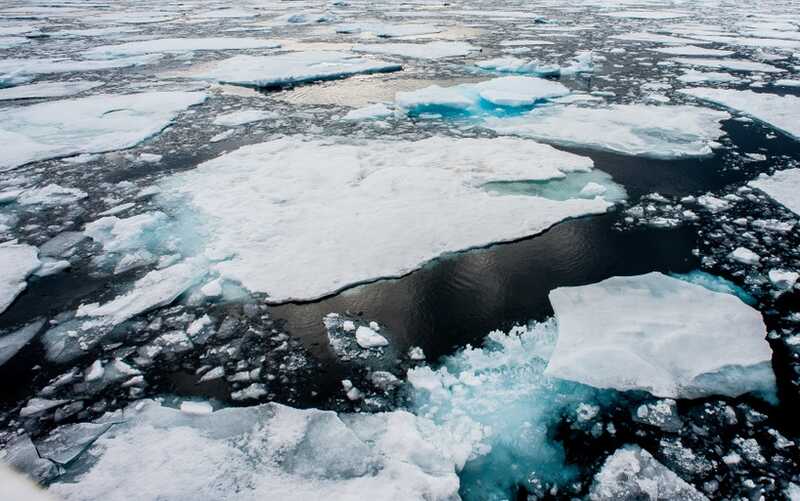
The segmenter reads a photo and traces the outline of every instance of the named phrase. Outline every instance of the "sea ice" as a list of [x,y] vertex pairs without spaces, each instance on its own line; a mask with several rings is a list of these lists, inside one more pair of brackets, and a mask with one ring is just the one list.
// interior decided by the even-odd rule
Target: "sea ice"
[[386,38],[423,35],[437,33],[442,31],[442,29],[430,24],[396,24],[374,23],[354,23],[352,24],[342,24],[335,27],[336,33],[355,34],[371,34],[378,37]]
[[274,112],[266,110],[249,109],[245,110],[235,111],[218,116],[211,122],[215,125],[233,127],[259,121],[279,118],[278,114]]
[[104,82],[97,81],[75,80],[77,81],[55,82],[43,82],[22,86],[0,89],[0,101],[38,98],[61,97],[74,95],[104,85]]
[[693,84],[698,83],[740,83],[744,81],[743,79],[736,77],[729,73],[723,72],[703,72],[689,69],[683,72],[685,73],[677,78],[681,82]]
[[31,162],[85,153],[97,153],[132,147],[156,134],[169,125],[182,110],[206,100],[206,94],[202,92],[151,92],[123,95],[99,95],[71,100],[62,100],[11,108],[0,111],[0,141],[7,146],[0,161],[0,171],[8,170]]
[[9,58],[0,60],[0,86],[15,85],[31,81],[37,76],[43,74],[81,72],[95,71],[151,64],[161,59],[161,54],[152,54],[148,55],[110,59],[82,60],[43,58],[33,58],[29,59]]
[[356,121],[385,118],[393,115],[394,111],[382,103],[377,103],[349,111],[342,119],[348,121]]
[[338,500],[385,499],[448,501],[458,498],[459,481],[456,472],[462,465],[435,425],[404,411],[376,414],[340,414],[314,409],[300,410],[273,403],[250,407],[221,409],[210,413],[196,414],[163,407],[153,401],[143,401],[108,417],[119,422],[98,438],[67,472],[70,476],[52,483],[49,491],[65,501],[96,499],[107,500],[193,499],[199,501],[276,499],[287,500],[305,500],[325,497]]
[[552,291],[550,297],[558,324],[559,338],[544,374],[603,388],[621,390],[645,390],[659,397],[678,398],[696,398],[719,394],[735,397],[753,391],[760,391],[769,396],[775,385],[771,364],[772,352],[766,340],[766,329],[760,313],[733,295],[711,291],[703,287],[657,273],[631,277],[614,277],[598,283],[585,286],[559,288]]
[[727,113],[700,107],[686,106],[614,105],[601,107],[561,106],[554,105],[537,108],[522,116],[507,118],[491,118],[486,120],[485,126],[499,134],[521,136],[559,145],[574,147],[584,147],[625,154],[664,159],[705,156],[712,155],[711,143],[723,135],[720,122],[731,116]]
[[[12,332],[0,336],[0,366],[4,365],[9,360],[25,346],[41,329],[44,324],[44,320],[37,320]],[[0,252],[1,257],[3,252]]]
[[446,41],[435,41],[426,43],[401,43],[397,42],[387,43],[358,44],[353,47],[353,51],[421,59],[439,59],[466,56],[475,51],[479,51],[481,49],[466,42]]
[[398,64],[374,60],[343,52],[308,51],[266,56],[254,56],[244,55],[236,56],[212,65],[209,69],[200,71],[191,75],[195,78],[251,87],[278,87],[320,80],[344,78],[351,75],[399,71],[403,68]]
[[722,59],[677,57],[671,60],[675,62],[687,66],[694,66],[728,70],[732,71],[747,72],[779,73],[787,71],[768,64],[739,59]]
[[649,452],[637,446],[627,446],[619,449],[607,459],[595,478],[589,496],[590,501],[630,501],[646,499],[653,501],[664,500],[708,501],[705,496],[655,459]]
[[[601,198],[588,200],[575,197],[560,200],[488,192],[483,186],[489,182],[558,180],[574,172],[591,171],[591,160],[530,141],[510,138],[492,139],[468,139],[432,138],[416,142],[372,140],[349,142],[342,139],[318,140],[301,137],[288,137],[245,147],[202,164],[197,168],[165,181],[162,192],[172,194],[162,203],[183,205],[181,194],[206,225],[214,254],[231,257],[212,266],[226,279],[238,282],[251,291],[268,293],[272,301],[315,299],[360,282],[407,273],[441,254],[535,234],[568,217],[605,212],[611,204]],[[369,245],[354,244],[354,228],[369,238]]]
[[652,49],[653,51],[670,55],[685,56],[722,57],[734,54],[734,52],[725,50],[713,49],[703,47],[691,46],[676,46],[674,47],[667,47]]
[[756,179],[748,183],[749,186],[759,189],[784,206],[799,216],[800,216],[800,169],[796,168],[777,171],[771,176],[763,174]]
[[19,294],[23,292],[27,286],[27,279],[41,264],[36,247],[24,244],[10,243],[2,243],[0,247],[0,315],[4,312],[13,302]]
[[90,58],[110,58],[157,53],[186,52],[195,51],[211,51],[253,49],[272,49],[280,47],[280,44],[273,41],[253,38],[219,38],[174,38],[145,40],[129,42],[117,45],[105,45],[91,48],[83,53]]
[[389,343],[387,339],[370,328],[363,326],[359,326],[355,333],[356,341],[360,347],[366,349],[378,347],[387,346]]
[[680,93],[745,114],[800,141],[800,121],[796,120],[800,112],[800,97],[791,95],[781,96],[775,94],[756,92],[748,90],[695,88],[679,90]]

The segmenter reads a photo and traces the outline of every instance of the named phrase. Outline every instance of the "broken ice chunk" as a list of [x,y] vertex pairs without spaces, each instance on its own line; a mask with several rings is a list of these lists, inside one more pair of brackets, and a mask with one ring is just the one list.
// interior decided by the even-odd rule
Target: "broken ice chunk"
[[731,294],[710,291],[703,287],[657,273],[631,277],[614,277],[598,283],[579,287],[565,287],[552,290],[550,297],[558,323],[558,342],[544,374],[602,388],[613,388],[619,390],[645,390],[659,397],[680,398],[697,398],[716,394],[734,396],[750,392],[762,392],[769,397],[774,390],[775,381],[771,366],[771,350],[766,340],[766,329],[760,313]]
[[12,332],[0,336],[0,367],[7,362],[32,340],[41,329],[45,322],[44,320],[37,320],[27,325]]
[[248,110],[243,110],[227,113],[216,117],[212,123],[215,125],[232,127],[270,119],[275,119],[279,117],[277,113],[265,110],[250,109]]
[[738,247],[733,251],[731,252],[730,257],[734,260],[744,264],[750,265],[754,265],[760,263],[760,256],[751,250],[747,248],[743,247]]
[[387,346],[389,343],[387,339],[376,332],[372,329],[364,326],[359,326],[355,334],[358,345],[365,349]]
[[27,277],[40,267],[41,263],[38,257],[38,252],[37,248],[29,245],[13,243],[2,243],[0,247],[0,314],[4,312],[27,286]]
[[759,189],[784,206],[796,214],[800,216],[800,168],[780,170],[769,176],[763,174],[756,179],[748,183],[749,186]]
[[384,118],[393,115],[394,111],[381,102],[349,111],[342,119],[348,121],[356,121],[373,119]]
[[213,408],[210,403],[206,402],[192,401],[183,401],[180,405],[180,412],[191,415],[197,415],[199,416],[211,414],[213,412]]
[[778,269],[771,269],[768,274],[770,281],[777,287],[784,289],[792,289],[800,277],[800,273],[793,271]]

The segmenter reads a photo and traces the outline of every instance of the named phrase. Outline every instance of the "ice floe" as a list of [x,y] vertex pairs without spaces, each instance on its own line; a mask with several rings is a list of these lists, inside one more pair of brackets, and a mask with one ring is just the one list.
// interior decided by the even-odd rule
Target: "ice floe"
[[[190,208],[198,213],[207,224],[214,256],[232,256],[212,268],[254,292],[267,292],[271,300],[314,299],[364,281],[405,274],[441,254],[535,234],[566,218],[603,212],[612,204],[601,198],[581,199],[577,192],[561,200],[487,192],[483,187],[489,182],[558,180],[573,173],[591,171],[591,160],[527,140],[513,139],[458,139],[432,138],[416,142],[316,140],[294,136],[242,148],[201,165],[195,170],[176,176],[164,183],[165,192],[185,195]],[[351,228],[369,237],[369,245],[355,244]]]
[[387,43],[358,44],[353,47],[353,51],[386,55],[390,55],[420,59],[439,59],[465,56],[481,49],[466,42],[444,41],[435,41],[426,43],[401,43],[397,42]]
[[58,58],[33,58],[29,59],[9,58],[0,60],[0,86],[16,85],[31,81],[37,76],[43,74],[80,72],[96,71],[151,64],[163,57],[159,54],[148,55],[126,57],[111,59],[93,59],[81,60]]
[[105,45],[91,48],[83,53],[89,58],[108,58],[158,53],[225,50],[262,49],[272,49],[280,47],[280,44],[273,41],[253,38],[228,38],[219,37],[215,38],[173,38],[136,41],[115,45]]
[[722,57],[734,54],[734,52],[725,50],[707,48],[690,45],[667,47],[652,49],[651,50],[664,54],[682,56]]
[[763,174],[756,179],[748,183],[751,187],[756,188],[764,192],[777,202],[783,205],[796,214],[800,216],[800,169],[795,168],[778,171],[770,176]]
[[486,120],[485,126],[499,134],[520,136],[558,145],[584,147],[632,155],[664,159],[705,156],[712,155],[711,143],[723,135],[720,122],[731,117],[728,113],[700,107],[687,106],[614,105],[599,107],[563,106],[554,105],[537,108],[522,116],[506,118],[491,118]]
[[212,123],[215,125],[231,127],[242,125],[254,122],[278,118],[279,116],[276,112],[265,110],[250,109],[231,112],[216,117]]
[[197,72],[191,75],[195,78],[251,87],[278,87],[320,80],[344,78],[351,75],[398,71],[403,68],[398,64],[375,60],[344,52],[308,51],[266,56],[255,56],[243,55],[234,57],[215,64],[209,68]]
[[79,499],[143,500],[161,497],[176,499],[187,497],[197,501],[232,499],[254,500],[269,497],[284,500],[305,500],[323,497],[345,500],[396,498],[405,500],[446,501],[458,498],[459,479],[456,474],[463,464],[456,444],[448,442],[429,421],[402,411],[377,414],[341,414],[313,409],[301,410],[273,403],[250,407],[221,409],[214,412],[192,413],[165,407],[151,401],[142,401],[106,418],[119,423],[98,437],[75,462],[74,473],[50,485],[50,492],[67,501]]
[[4,312],[13,302],[19,294],[27,288],[27,279],[41,264],[36,247],[28,245],[11,242],[0,244],[0,314]]
[[703,287],[657,273],[631,277],[616,277],[588,286],[560,288],[551,291],[550,298],[558,324],[558,342],[544,374],[603,388],[622,390],[645,390],[659,397],[694,398],[718,394],[735,396],[754,391],[769,395],[775,384],[771,363],[772,352],[766,340],[766,329],[760,313],[733,295],[711,291]]
[[348,121],[355,121],[385,118],[394,115],[394,111],[381,102],[349,111],[342,119]]
[[701,58],[678,57],[671,60],[675,62],[684,65],[720,69],[724,69],[732,71],[747,72],[781,73],[786,71],[786,70],[764,63],[756,62],[740,59],[723,59]]
[[800,97],[791,95],[781,96],[774,94],[744,90],[696,88],[691,88],[678,91],[681,93],[706,102],[712,103],[749,116],[794,138],[800,140],[800,121],[796,120],[800,112]]
[[0,89],[0,101],[11,100],[70,96],[104,85],[104,82],[98,81],[91,81],[75,80],[77,81],[55,82],[43,82],[22,86]]
[[370,34],[378,37],[385,38],[412,36],[438,33],[444,30],[431,24],[402,24],[368,23],[361,23],[343,24],[335,26],[336,33],[353,34]]
[[[43,326],[45,321],[43,320],[37,320],[12,332],[8,332],[0,337],[0,366],[5,364],[36,336]],[[0,257],[2,253],[0,250]]]
[[205,100],[207,95],[202,92],[151,92],[123,95],[100,95],[70,100],[62,100],[0,110],[0,139],[7,146],[0,162],[0,171],[11,169],[30,162],[85,153],[97,153],[132,147],[156,134],[169,125],[180,112]]

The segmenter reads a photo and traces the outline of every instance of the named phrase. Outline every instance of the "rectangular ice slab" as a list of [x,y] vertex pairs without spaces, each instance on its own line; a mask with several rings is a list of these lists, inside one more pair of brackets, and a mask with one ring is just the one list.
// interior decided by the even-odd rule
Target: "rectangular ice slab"
[[146,401],[132,404],[123,412],[108,417],[119,422],[91,445],[68,474],[76,475],[73,479],[56,481],[49,490],[62,500],[130,501],[159,499],[205,501],[241,500],[250,501],[273,499],[283,501],[325,499],[344,501],[391,499],[410,501],[450,501],[458,499],[459,480],[456,473],[458,465],[434,423],[403,411],[377,414],[342,414],[314,409],[301,410],[272,403],[251,407],[229,408],[202,415],[189,414]]
[[700,88],[691,88],[678,91],[680,93],[745,114],[800,141],[800,97],[792,95],[781,96],[774,94],[744,90]]
[[538,108],[520,117],[488,119],[485,126],[499,134],[523,136],[549,143],[571,147],[583,147],[631,155],[663,159],[672,159],[708,156],[712,154],[710,143],[723,135],[720,122],[731,117],[728,113],[694,106],[652,106],[631,104],[592,108],[575,106],[554,106]]
[[680,398],[695,398],[721,394],[733,397],[753,391],[771,392],[775,383],[771,365],[772,352],[766,340],[766,329],[760,313],[733,295],[711,291],[703,287],[657,273],[629,277],[614,277],[595,284],[554,289],[549,295],[558,323],[558,342],[544,374],[597,387],[621,390],[645,390],[659,397]]
[[251,291],[268,293],[272,302],[315,299],[358,283],[406,274],[441,254],[533,235],[566,218],[605,212],[611,204],[601,198],[575,196],[561,201],[531,196],[490,193],[482,187],[488,182],[548,180],[562,178],[572,172],[592,170],[592,160],[527,140],[509,138],[489,139],[458,139],[432,138],[416,142],[372,140],[349,142],[344,138],[314,140],[301,137],[289,137],[241,148],[200,165],[197,169],[176,175],[164,184],[163,193],[184,194],[198,217],[205,221],[210,238],[208,255],[233,257],[214,265],[224,278],[239,282]]
[[212,65],[210,69],[192,74],[194,78],[250,87],[277,87],[320,80],[338,79],[357,74],[363,74],[398,71],[402,69],[401,65],[367,58],[344,52],[308,51],[266,56],[256,56],[240,55]]
[[31,162],[86,153],[97,153],[132,147],[158,133],[172,122],[181,111],[206,100],[206,94],[202,92],[149,92],[129,95],[99,95],[71,100],[62,100],[0,110],[0,143],[5,144],[4,153],[0,159],[0,172]]
[[800,216],[800,169],[796,168],[775,172],[772,176],[762,175],[749,183],[749,186],[759,189],[784,206],[796,214]]
[[24,244],[6,243],[0,245],[0,313],[4,312],[16,298],[27,286],[26,278],[42,264],[38,258],[38,251],[36,247]]

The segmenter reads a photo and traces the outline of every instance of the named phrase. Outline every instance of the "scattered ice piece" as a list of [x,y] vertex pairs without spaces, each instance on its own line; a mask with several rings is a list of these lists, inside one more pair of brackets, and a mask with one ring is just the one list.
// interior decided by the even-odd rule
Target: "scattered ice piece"
[[763,174],[756,179],[748,183],[748,186],[761,190],[773,199],[787,208],[796,214],[800,216],[800,169],[796,168],[777,171],[771,176]]
[[194,336],[200,333],[205,328],[213,323],[209,315],[206,314],[201,317],[193,321],[187,328],[187,334],[190,336]]
[[784,289],[792,289],[800,277],[800,273],[794,271],[790,271],[779,269],[771,269],[768,274],[770,281],[777,287]]
[[231,393],[231,398],[236,401],[255,400],[267,395],[268,392],[265,385],[258,383],[254,383],[240,390]]
[[[212,239],[207,245],[232,258],[212,265],[222,278],[237,282],[252,292],[268,292],[270,302],[317,298],[363,281],[405,274],[440,254],[539,233],[558,221],[579,215],[605,212],[612,204],[602,199],[552,200],[540,197],[489,193],[483,185],[496,181],[544,181],[563,178],[569,173],[591,171],[592,160],[530,141],[510,138],[490,139],[457,139],[436,137],[416,142],[369,140],[348,141],[288,137],[240,148],[167,180],[162,187],[181,204],[184,199],[204,222]],[[370,245],[354,245],[345,228],[358,228],[370,236]],[[396,238],[414,226],[414,238]],[[473,216],[476,210],[482,215],[478,222]],[[271,224],[262,224],[266,216]]]
[[36,247],[24,244],[10,243],[2,243],[0,247],[0,315],[11,305],[18,295],[26,289],[27,285],[26,279],[41,265]]
[[27,106],[10,108],[0,111],[0,141],[7,146],[0,161],[0,172],[31,162],[85,153],[104,152],[132,147],[157,134],[172,122],[181,111],[206,100],[206,94],[202,92],[149,92],[140,94],[118,95],[99,95],[77,99],[46,102]]
[[420,347],[414,346],[409,349],[408,354],[410,359],[414,361],[422,361],[426,359],[423,349]]
[[78,81],[54,82],[41,82],[23,86],[0,89],[0,101],[39,98],[62,97],[78,94],[98,87],[104,85],[104,82],[98,81],[92,81],[76,80]]
[[680,430],[683,424],[678,414],[677,405],[675,401],[671,399],[665,399],[654,402],[640,405],[636,410],[633,417],[635,421],[653,426],[668,432],[676,433]]
[[387,339],[370,328],[363,326],[357,328],[355,335],[358,345],[365,349],[387,346],[389,343]]
[[251,109],[249,110],[242,110],[224,114],[215,118],[212,123],[215,125],[232,127],[270,119],[275,119],[280,116],[276,113],[271,111]]
[[104,45],[91,48],[83,53],[89,58],[112,58],[157,53],[201,51],[211,51],[253,49],[272,49],[280,47],[280,44],[273,41],[253,38],[227,38],[218,37],[214,38],[170,38],[134,41],[116,45]]
[[686,106],[612,105],[605,107],[553,106],[537,108],[522,116],[507,118],[491,118],[486,120],[486,127],[502,135],[517,135],[568,147],[584,147],[625,154],[664,159],[675,159],[689,157],[708,156],[712,154],[710,143],[723,135],[720,122],[731,117],[728,113],[699,107]]
[[342,327],[345,332],[353,332],[357,329],[353,321],[349,320],[343,322]]
[[786,70],[764,63],[755,62],[741,59],[722,59],[700,58],[677,58],[671,60],[682,65],[713,68],[744,72],[753,72],[776,73],[785,72]]
[[185,414],[191,415],[202,416],[208,415],[213,413],[213,408],[211,404],[207,402],[193,401],[183,401],[180,405],[180,411]]
[[343,118],[343,120],[350,121],[357,121],[384,118],[393,115],[394,111],[381,102],[349,111]]
[[649,452],[633,444],[619,449],[607,459],[599,472],[595,476],[589,495],[590,501],[631,501],[636,499],[665,500],[709,501],[705,496],[655,459]]
[[223,367],[219,366],[210,370],[201,376],[198,382],[205,382],[220,379],[225,376],[225,372]]
[[800,141],[800,122],[796,119],[800,112],[800,97],[789,95],[783,96],[746,90],[695,88],[689,88],[678,92],[708,102],[716,104],[737,112],[743,113]]
[[656,52],[670,55],[687,56],[696,56],[711,57],[715,56],[722,57],[733,55],[733,51],[714,49],[689,45],[684,46],[666,47],[661,48],[651,49]]
[[349,24],[336,25],[335,29],[337,33],[354,34],[371,34],[378,37],[385,38],[424,35],[437,33],[442,31],[442,29],[430,24],[396,24],[374,23],[353,23]]
[[644,42],[677,45],[685,45],[688,43],[709,43],[691,39],[683,38],[667,35],[644,32],[632,32],[623,34],[610,36],[610,39],[627,41]]
[[84,380],[89,382],[98,380],[102,378],[105,372],[105,370],[102,364],[102,361],[98,359],[88,368],[84,376]]
[[44,325],[45,320],[37,320],[12,332],[8,332],[0,337],[0,368],[13,357],[26,345],[34,338]]
[[719,394],[733,397],[753,391],[772,392],[775,382],[771,364],[771,350],[766,341],[766,330],[761,314],[733,295],[711,291],[703,287],[657,273],[631,277],[615,277],[587,286],[558,288],[549,293],[558,323],[559,339],[544,374],[603,388],[621,390],[645,390],[659,397],[678,398],[696,398]]
[[704,72],[688,69],[683,71],[685,73],[677,78],[681,82],[692,84],[701,83],[739,83],[743,82],[743,79],[736,77],[729,73],[721,72]]
[[40,414],[48,410],[68,402],[67,400],[62,400],[39,398],[32,398],[27,403],[20,411],[20,417],[28,417]]
[[579,195],[583,197],[590,197],[601,196],[606,193],[607,189],[606,187],[598,183],[594,182],[589,182],[580,191]]
[[105,252],[120,252],[136,250],[143,247],[148,233],[151,233],[164,224],[167,218],[163,212],[155,211],[138,214],[125,218],[119,218],[115,216],[106,216],[86,224],[84,230],[84,234],[102,245]]
[[731,252],[730,257],[736,261],[745,264],[750,265],[754,265],[760,263],[760,256],[751,250],[744,247],[738,247],[733,251]]
[[780,79],[773,82],[773,85],[777,86],[786,87],[800,87],[800,79]]
[[479,51],[481,49],[466,42],[448,41],[434,41],[426,43],[388,43],[358,44],[353,47],[353,51],[421,59],[439,59],[465,56],[475,51]]
[[399,71],[402,67],[398,64],[374,60],[343,52],[308,51],[266,56],[255,56],[241,55],[216,63],[206,70],[191,75],[196,78],[249,87],[271,88],[322,80],[344,78],[352,75]]
[[43,187],[24,190],[17,198],[17,203],[21,205],[34,205],[38,204],[47,205],[61,205],[75,202],[89,196],[83,191],[76,188],[70,188],[51,183]]

